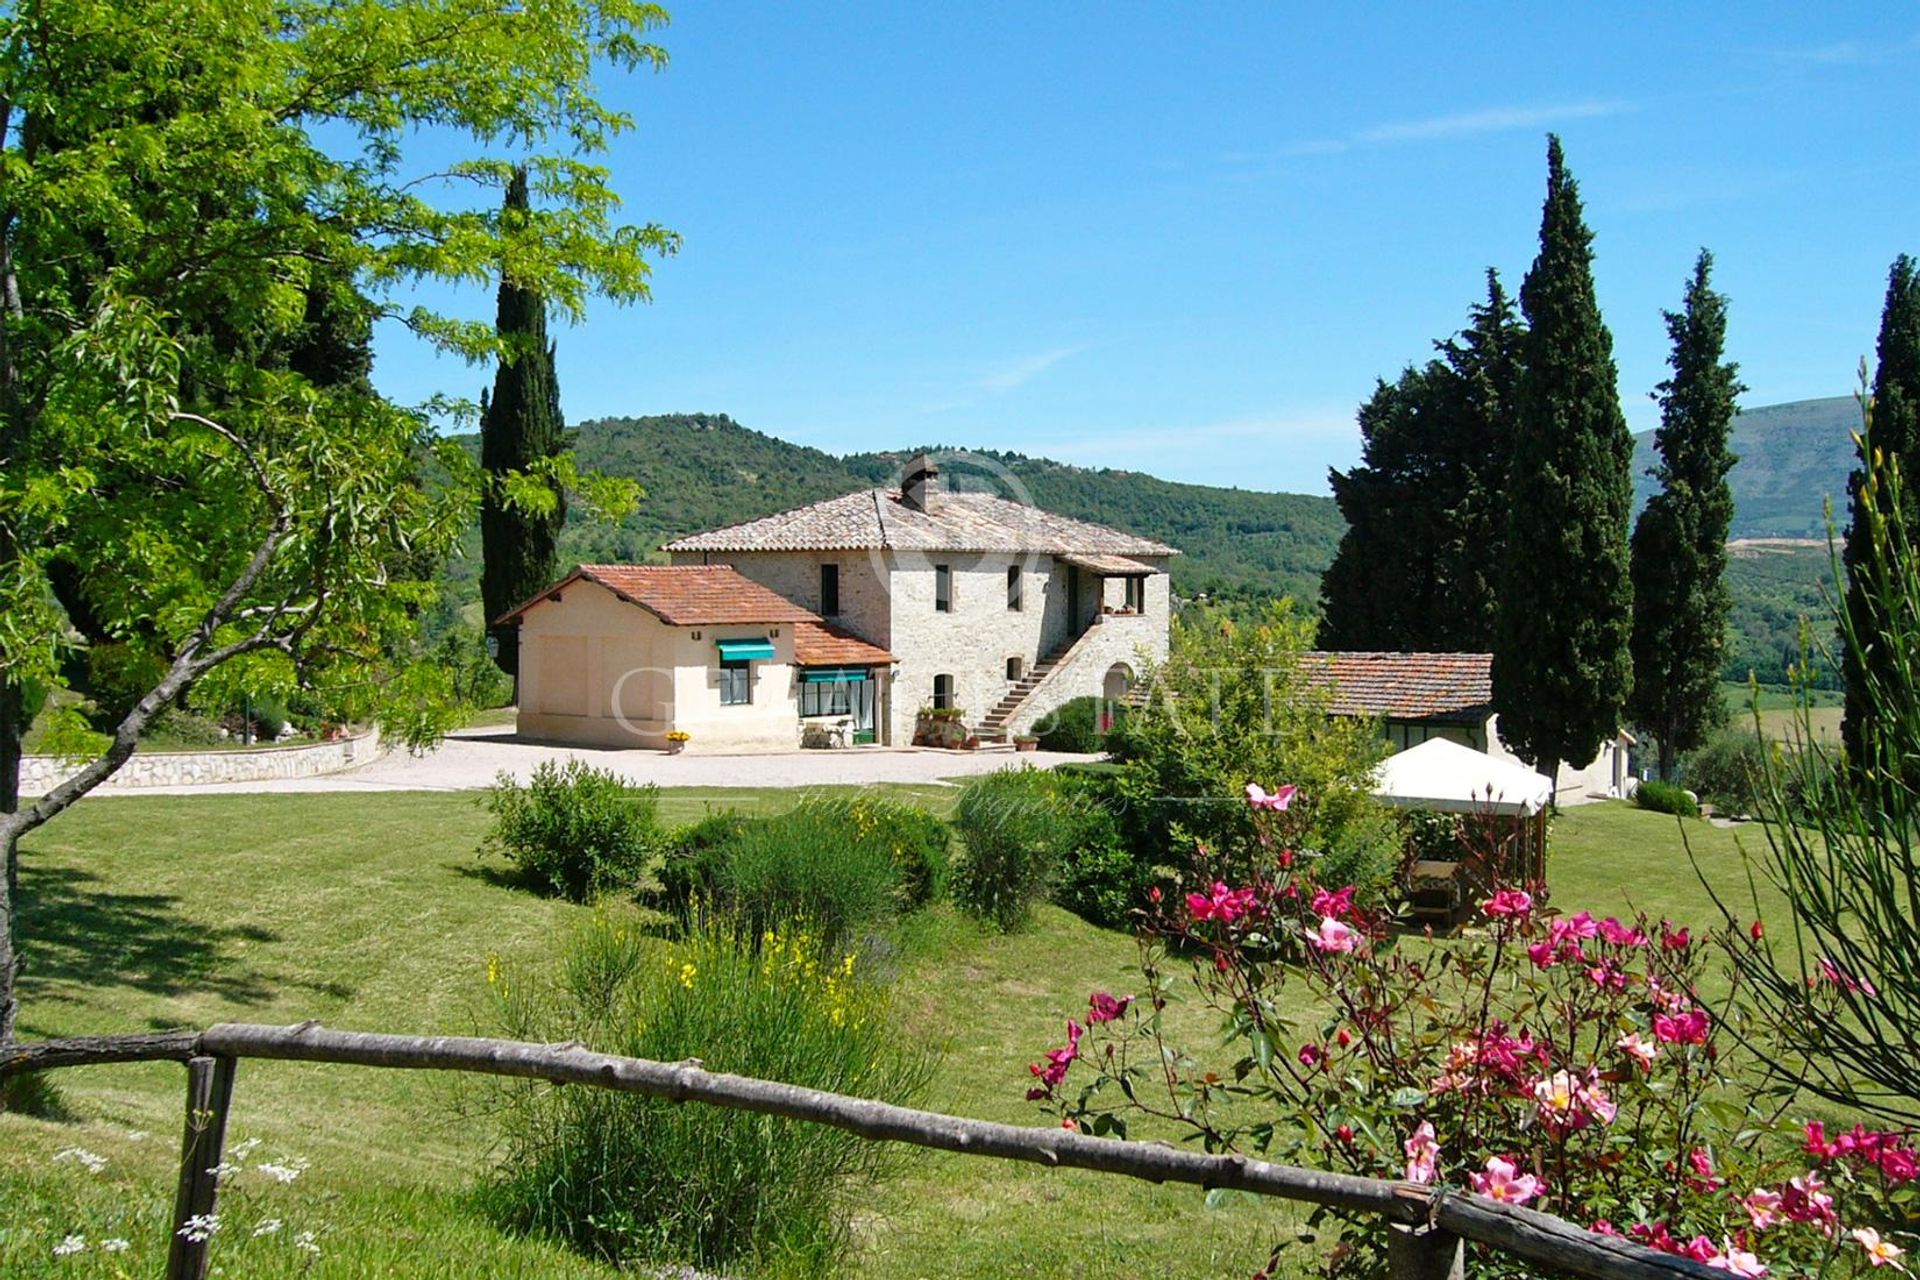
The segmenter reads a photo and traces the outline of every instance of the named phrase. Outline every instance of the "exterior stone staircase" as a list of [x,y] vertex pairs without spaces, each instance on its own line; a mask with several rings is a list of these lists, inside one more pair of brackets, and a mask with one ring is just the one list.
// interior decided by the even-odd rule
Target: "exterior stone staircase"
[[1040,660],[1024,673],[1003,698],[978,725],[975,731],[983,741],[1006,741],[1008,737],[1008,724],[1057,667],[1086,639],[1086,632]]

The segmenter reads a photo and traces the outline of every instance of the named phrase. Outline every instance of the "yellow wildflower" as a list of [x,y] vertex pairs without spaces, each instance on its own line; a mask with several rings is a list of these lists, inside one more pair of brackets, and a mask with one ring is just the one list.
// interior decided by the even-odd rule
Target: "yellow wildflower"
[[698,971],[696,966],[688,961],[681,966],[679,977],[680,984],[685,988],[691,990],[694,985],[694,979]]

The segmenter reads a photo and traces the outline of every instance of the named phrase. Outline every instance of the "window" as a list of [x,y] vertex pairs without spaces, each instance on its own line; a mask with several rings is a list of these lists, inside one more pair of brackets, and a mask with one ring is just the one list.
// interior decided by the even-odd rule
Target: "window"
[[952,576],[950,566],[944,565],[935,565],[935,611],[940,612],[952,612]]
[[801,715],[806,717],[817,716],[850,715],[852,710],[852,682],[845,680],[815,681],[804,683],[801,688]]
[[1126,608],[1135,613],[1144,613],[1146,579],[1142,577],[1130,577],[1125,580],[1125,600]]
[[751,703],[751,661],[746,659],[728,659],[721,662],[719,685],[722,705],[745,705]]
[[1006,679],[1010,682],[1016,682],[1021,679],[1023,671],[1023,660],[1018,656],[1013,656],[1006,659]]
[[826,616],[836,615],[840,612],[839,593],[839,574],[837,564],[821,564],[820,569],[820,612]]
[[951,710],[954,706],[954,677],[948,673],[934,676],[933,689],[933,707],[937,710]]
[[1022,576],[1021,567],[1017,564],[1007,567],[1007,610],[1012,611],[1022,611]]

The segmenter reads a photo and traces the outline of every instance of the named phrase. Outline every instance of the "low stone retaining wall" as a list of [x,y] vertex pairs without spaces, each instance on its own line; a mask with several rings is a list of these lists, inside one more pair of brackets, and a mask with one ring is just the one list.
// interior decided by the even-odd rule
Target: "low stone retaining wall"
[[[362,734],[337,740],[291,746],[202,752],[136,752],[100,789],[110,791],[132,790],[142,788],[301,778],[331,773],[363,764],[380,755],[380,736],[377,728]],[[21,790],[23,795],[43,795],[75,771],[73,765],[57,757],[29,755],[22,759]]]

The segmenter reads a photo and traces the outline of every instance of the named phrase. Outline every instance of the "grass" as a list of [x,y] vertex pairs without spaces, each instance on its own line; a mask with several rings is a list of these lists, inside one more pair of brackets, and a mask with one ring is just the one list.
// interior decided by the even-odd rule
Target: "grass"
[[[411,1032],[482,1031],[486,955],[533,963],[587,910],[506,888],[475,855],[486,817],[468,796],[397,794],[97,798],[27,840],[20,925],[28,962],[22,1034],[29,1037],[251,1020]],[[550,1244],[502,1235],[474,1210],[467,1193],[494,1152],[472,1088],[428,1074],[247,1061],[239,1072],[232,1137],[260,1136],[264,1151],[312,1160],[303,1179],[234,1204],[237,1229],[217,1241],[214,1260],[231,1274],[282,1274],[296,1269],[286,1235],[311,1228],[321,1234],[313,1276],[613,1275]],[[858,1215],[862,1276],[901,1277],[1248,1275],[1296,1219],[1286,1206],[1236,1204],[1207,1210],[1197,1190],[914,1151]],[[159,1269],[178,1142],[183,1075],[177,1066],[154,1064],[61,1072],[67,1121],[0,1115],[0,1268],[9,1276],[151,1274]],[[1045,906],[1025,933],[997,936],[942,906],[913,919],[887,962],[900,973],[901,1032],[946,1049],[929,1104],[944,1111],[1019,1123],[1041,1122],[1023,1096],[1027,1063],[1063,1038],[1063,1019],[1082,1012],[1090,990],[1136,990],[1134,942]],[[1554,824],[1554,903],[1603,915],[1635,907],[1704,924],[1711,909],[1682,848],[1682,830],[1717,881],[1743,887],[1737,841],[1761,838],[1608,803],[1568,809]],[[705,788],[662,792],[662,818],[678,823],[727,804],[760,811],[792,804],[792,793]],[[128,1237],[128,1253],[52,1260],[50,1248],[69,1232]],[[1175,1007],[1179,1039],[1204,1053],[1219,1037],[1205,1010]],[[886,788],[937,810],[953,803],[952,788]],[[52,1156],[77,1145],[108,1158],[100,1176]],[[284,1235],[246,1241],[238,1230],[268,1213],[287,1221]]]

